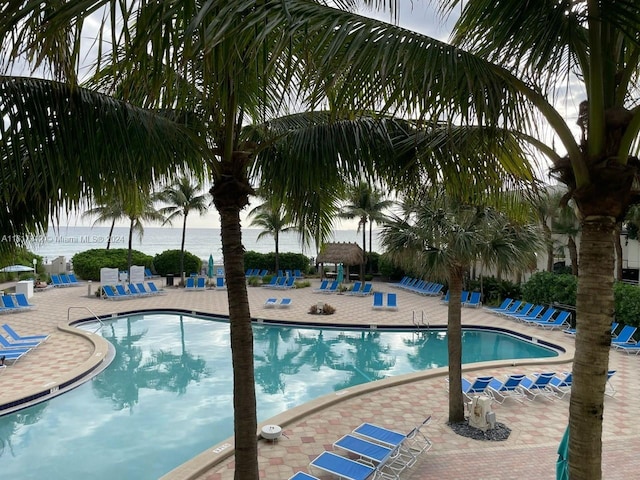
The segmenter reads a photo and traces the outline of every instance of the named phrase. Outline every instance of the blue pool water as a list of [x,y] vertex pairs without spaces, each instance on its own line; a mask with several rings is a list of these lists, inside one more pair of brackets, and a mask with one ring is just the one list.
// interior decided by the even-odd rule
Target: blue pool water
[[[231,358],[228,323],[179,314],[155,313],[128,317],[106,322],[100,333],[116,347],[116,357],[108,369],[80,387],[51,400],[0,418],[0,470],[2,478],[63,480],[90,479],[144,480],[157,478],[233,434]],[[256,389],[259,421],[333,391],[387,377],[447,365],[446,333],[439,331],[413,333],[408,331],[324,329],[255,324],[254,328]],[[463,333],[463,363],[500,359],[553,357],[557,352],[503,334],[472,329]]]

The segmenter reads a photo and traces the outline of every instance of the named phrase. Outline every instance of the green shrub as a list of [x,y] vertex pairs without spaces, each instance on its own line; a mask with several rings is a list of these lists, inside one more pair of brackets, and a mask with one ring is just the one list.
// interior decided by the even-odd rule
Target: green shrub
[[303,288],[307,288],[311,286],[311,282],[307,280],[302,280],[300,281],[296,281],[295,284],[296,289]]
[[390,280],[398,280],[402,279],[405,274],[404,270],[402,268],[398,267],[390,260],[388,256],[383,254],[379,257],[378,262],[378,270],[380,274]]
[[555,274],[547,271],[534,273],[531,277],[522,287],[522,298],[527,302],[538,304],[550,304],[557,303],[574,306],[576,305],[577,277],[569,274]]
[[[180,277],[180,249],[175,249],[173,250],[166,250],[161,253],[156,255],[153,259],[153,263],[156,273],[162,276],[166,276],[168,273]],[[192,273],[200,274],[202,267],[202,259],[187,251],[184,251],[184,271],[187,277]]]
[[615,319],[617,322],[635,326],[640,326],[640,287],[622,282],[616,282],[614,285],[615,309]]
[[[92,249],[75,254],[72,258],[73,268],[77,276],[86,280],[100,280],[100,268],[117,268],[120,270],[128,270],[128,249]],[[151,268],[153,261],[153,257],[132,249],[132,265],[139,265]]]
[[[262,270],[266,269],[270,272],[274,272],[275,268],[275,252],[268,253],[264,254],[253,251],[247,251],[244,255],[244,269],[258,269]],[[306,256],[302,254],[285,252],[279,254],[279,268],[282,270],[299,270],[304,274],[308,273],[310,265],[310,259]]]
[[507,280],[500,280],[493,276],[475,280],[468,281],[468,291],[483,291],[483,304],[488,305],[498,305],[506,298],[520,298],[522,295],[521,287],[520,285]]
[[381,255],[376,252],[368,252],[367,255],[368,264],[367,265],[367,272],[372,273],[379,273]]

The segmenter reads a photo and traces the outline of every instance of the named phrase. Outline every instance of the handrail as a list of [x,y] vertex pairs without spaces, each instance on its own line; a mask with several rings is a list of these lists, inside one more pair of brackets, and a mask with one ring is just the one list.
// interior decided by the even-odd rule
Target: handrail
[[99,317],[89,308],[85,306],[71,306],[69,307],[68,308],[68,314],[67,323],[71,322],[70,321],[70,311],[73,309],[84,309],[91,313],[96,320],[97,320],[100,325],[97,329],[93,331],[93,333],[97,332],[100,328],[104,327],[105,325]]
[[416,312],[412,311],[413,318],[412,319],[412,323],[418,328],[423,327],[427,327],[425,328],[429,329],[429,325],[427,321],[425,323],[424,316],[425,318],[424,311],[425,310],[421,311],[421,316],[420,321],[416,321]]

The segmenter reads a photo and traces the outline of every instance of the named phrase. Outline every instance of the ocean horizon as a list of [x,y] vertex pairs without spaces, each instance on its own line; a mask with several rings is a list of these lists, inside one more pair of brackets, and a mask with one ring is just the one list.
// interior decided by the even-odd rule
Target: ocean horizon
[[[106,248],[110,227],[98,226],[93,227],[83,226],[71,226],[48,230],[46,235],[34,237],[27,242],[27,249],[43,257],[44,262],[48,263],[60,256],[64,256],[67,262],[77,253],[92,249]],[[141,239],[134,233],[132,248],[152,256],[167,250],[180,249],[182,229],[173,227],[149,227],[144,229],[144,233]],[[222,256],[220,228],[187,228],[184,249],[206,261],[211,254],[217,262]],[[275,243],[273,237],[268,235],[257,240],[262,230],[253,228],[242,228],[242,239],[245,250],[266,253],[275,252]],[[280,233],[279,249],[281,253],[299,253],[312,257],[318,256],[314,245],[309,247],[303,246],[297,233],[290,232]],[[355,230],[334,230],[329,242],[352,242],[362,246],[362,233]],[[114,227],[110,248],[128,248],[129,229],[125,227]],[[372,241],[373,251],[379,252],[378,231],[374,229]],[[369,240],[367,231],[367,251]]]

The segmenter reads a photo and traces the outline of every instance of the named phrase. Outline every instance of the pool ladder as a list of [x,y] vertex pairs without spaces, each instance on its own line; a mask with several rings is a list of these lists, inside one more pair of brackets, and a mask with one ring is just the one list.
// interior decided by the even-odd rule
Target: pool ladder
[[425,316],[424,311],[420,311],[420,317],[418,318],[416,314],[418,312],[414,311],[412,313],[412,322],[416,328],[423,328],[429,329],[429,323],[425,321]]
[[99,317],[89,308],[85,306],[71,306],[67,308],[69,309],[68,310],[67,325],[70,321],[70,313],[72,309],[82,309],[86,310],[96,319],[99,324],[99,326],[91,333],[95,333],[103,327],[105,326],[105,325]]

